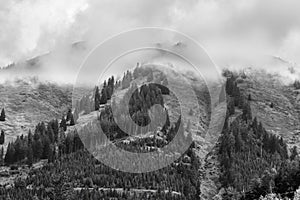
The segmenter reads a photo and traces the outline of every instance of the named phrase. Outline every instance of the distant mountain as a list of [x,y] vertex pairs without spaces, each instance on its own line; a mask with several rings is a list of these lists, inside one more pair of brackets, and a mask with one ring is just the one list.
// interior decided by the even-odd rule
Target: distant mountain
[[15,78],[30,76],[37,76],[39,79],[44,80],[61,83],[70,83],[74,80],[75,74],[87,53],[88,49],[85,42],[77,42],[67,46],[61,47],[48,52],[20,62],[12,63],[6,66],[0,66],[0,78],[1,82],[4,80],[11,80]]

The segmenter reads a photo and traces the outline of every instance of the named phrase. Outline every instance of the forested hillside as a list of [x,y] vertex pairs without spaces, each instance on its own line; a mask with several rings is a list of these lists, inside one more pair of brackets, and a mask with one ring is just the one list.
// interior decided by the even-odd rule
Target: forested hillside
[[[195,151],[195,143],[178,159],[171,165],[155,172],[138,174],[123,173],[106,166],[95,159],[85,149],[76,130],[83,118],[90,115],[81,113],[76,125],[74,117],[77,113],[69,111],[60,119],[55,119],[48,122],[38,123],[33,131],[23,136],[18,137],[16,141],[10,144],[4,159],[6,165],[26,165],[31,166],[36,162],[42,159],[47,159],[49,164],[39,169],[32,169],[26,178],[16,179],[13,185],[5,185],[6,189],[0,192],[2,199],[29,199],[33,198],[42,199],[58,199],[62,198],[73,199],[97,199],[101,198],[136,199],[199,199],[200,191],[199,159]],[[106,135],[121,148],[134,152],[147,152],[160,149],[173,139],[174,135],[179,131],[183,140],[192,140],[191,134],[183,134],[184,130],[178,130],[181,119],[179,111],[177,120],[171,120],[165,106],[163,95],[169,95],[167,88],[154,83],[145,84],[138,90],[136,85],[126,86],[130,72],[126,73],[122,82],[116,81],[111,77],[108,81],[103,83],[101,90],[96,87],[93,95],[95,112],[100,112],[96,122],[105,130]],[[128,136],[120,131],[112,117],[111,107],[107,103],[111,98],[112,90],[127,90],[118,103],[121,109],[124,99],[129,98],[129,109],[130,117],[138,124],[142,126],[147,125],[149,118],[147,110],[154,104],[159,104],[164,107],[167,114],[167,123],[151,135],[143,137],[126,142]],[[153,80],[157,82],[167,84],[162,76],[156,74],[148,75],[153,72],[148,70],[145,82]],[[87,137],[92,139],[92,132],[86,132]],[[129,95],[132,90],[134,95]],[[139,135],[138,129],[135,134]],[[176,118],[173,113],[172,118]],[[178,105],[176,102],[173,106]]]
[[[177,98],[168,88],[168,82],[163,74],[150,68],[144,68],[126,72],[121,80],[117,80],[112,76],[100,85],[95,87],[92,94],[80,98],[74,110],[66,109],[63,116],[37,123],[34,128],[19,137],[13,142],[8,142],[7,152],[1,151],[3,155],[2,163],[11,167],[8,172],[1,172],[1,176],[26,171],[25,175],[15,177],[12,181],[5,183],[0,191],[0,199],[107,199],[111,198],[122,199],[208,199],[213,196],[225,199],[258,199],[263,196],[276,196],[280,198],[293,198],[300,184],[300,162],[297,147],[290,149],[288,140],[270,131],[270,124],[265,128],[264,120],[260,120],[257,116],[257,95],[253,95],[252,90],[245,90],[245,84],[249,79],[246,74],[224,71],[224,76],[226,80],[227,106],[227,112],[223,129],[216,146],[210,149],[210,141],[203,141],[202,134],[207,128],[210,111],[206,108],[209,104],[201,94],[206,95],[205,91],[193,86],[198,96],[197,101],[201,114],[196,110],[181,109]],[[169,166],[154,172],[138,174],[125,173],[108,167],[94,158],[90,153],[106,147],[104,156],[116,156],[112,153],[106,154],[109,147],[103,137],[99,137],[97,133],[100,127],[106,136],[118,147],[127,151],[143,153],[159,151],[173,140],[175,135],[179,132],[180,141],[193,141],[189,149]],[[154,130],[149,126],[144,133],[142,127],[146,127],[154,116],[160,116],[158,122],[164,122],[164,114],[166,122]],[[131,118],[138,126],[125,126],[125,131],[119,127],[120,124],[127,125]],[[181,127],[182,115],[187,116],[188,126]],[[37,162],[46,159],[48,163],[41,167],[35,167]],[[212,116],[216,122],[223,116]],[[151,109],[154,105],[160,105],[161,109]],[[219,101],[226,101],[221,93]],[[130,116],[124,114],[126,107]],[[9,114],[6,108],[3,117]],[[175,152],[169,154],[175,156]],[[182,145],[179,141],[178,146]]]
[[294,193],[298,188],[300,183],[298,178],[299,168],[299,163],[298,154],[296,149],[289,155],[286,142],[280,137],[266,131],[263,124],[257,120],[257,118],[252,116],[251,105],[253,100],[250,94],[245,93],[244,91],[240,90],[238,82],[239,79],[237,74],[228,71],[224,74],[227,78],[226,87],[226,91],[228,95],[228,113],[220,142],[219,153],[219,158],[222,169],[222,174],[220,178],[222,185],[223,199],[257,199],[269,193],[277,193],[284,197],[293,197]]
[[62,115],[66,112],[71,105],[71,96],[72,86],[68,85],[59,85],[52,83],[43,82],[35,78],[26,78],[20,79],[13,80],[0,84],[0,109],[5,108],[5,121],[0,121],[0,131],[3,130],[5,134],[5,138],[4,149],[6,149],[8,143],[14,140],[19,136],[28,134],[29,130],[34,131],[34,127],[39,123],[43,121],[48,121],[52,119],[60,119]]

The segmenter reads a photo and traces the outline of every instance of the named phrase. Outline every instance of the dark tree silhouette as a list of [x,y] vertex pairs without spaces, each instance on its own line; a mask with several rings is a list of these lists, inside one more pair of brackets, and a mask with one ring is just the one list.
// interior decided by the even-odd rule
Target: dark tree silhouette
[[296,146],[294,146],[291,152],[291,154],[290,159],[293,160],[295,159],[298,154],[298,151]]
[[74,118],[73,115],[71,115],[70,126],[74,126],[75,124]]
[[251,94],[249,94],[248,97],[248,101],[251,101],[252,99]]
[[69,108],[67,113],[66,120],[68,122],[71,120],[72,110]]
[[6,118],[5,109],[3,108],[0,115],[0,121],[5,121]]
[[64,116],[63,115],[61,122],[60,123],[60,127],[63,128],[64,132],[65,131],[67,130],[67,126],[66,121]]
[[33,163],[33,154],[32,145],[30,145],[28,146],[27,157],[27,165],[29,165],[31,167]]
[[4,130],[1,130],[0,141],[0,145],[3,145],[5,142],[5,134]]
[[97,86],[95,90],[95,110],[99,110],[100,106],[100,96],[99,87]]

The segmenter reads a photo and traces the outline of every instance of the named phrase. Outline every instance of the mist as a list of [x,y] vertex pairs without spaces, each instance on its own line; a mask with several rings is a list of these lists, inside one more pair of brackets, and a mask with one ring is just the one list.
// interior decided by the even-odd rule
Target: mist
[[[26,68],[24,63],[34,57],[50,53],[40,60],[35,70],[31,70],[29,74],[38,76],[42,79],[60,82],[74,83],[79,69],[85,58],[93,48],[111,36],[121,32],[140,27],[148,27],[153,26],[173,29],[184,33],[190,36],[200,43],[215,63],[221,68],[238,68],[251,67],[264,69],[290,75],[288,68],[293,66],[296,71],[293,76],[298,74],[298,64],[300,60],[298,54],[300,47],[300,14],[298,10],[300,6],[300,2],[295,0],[282,1],[276,0],[268,0],[264,1],[254,0],[227,1],[223,0],[218,1],[196,0],[187,1],[173,0],[152,1],[142,0],[125,0],[121,1],[113,0],[80,0],[76,1],[66,0],[40,1],[34,0],[22,1],[14,0],[12,1],[2,1],[0,11],[0,66],[4,67],[12,63],[16,63],[15,68],[20,69]],[[0,79],[11,78],[15,73],[0,71]],[[26,70],[14,70],[18,75],[26,74]],[[275,56],[288,62],[276,62]],[[142,60],[133,61],[133,63],[142,62]]]

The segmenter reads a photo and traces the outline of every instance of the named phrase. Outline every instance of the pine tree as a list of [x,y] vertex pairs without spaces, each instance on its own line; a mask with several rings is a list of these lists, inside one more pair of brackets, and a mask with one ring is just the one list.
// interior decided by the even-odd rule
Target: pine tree
[[5,121],[6,116],[4,108],[3,108],[1,112],[0,119],[0,121]]
[[0,165],[2,166],[4,163],[4,148],[2,147],[0,151]]
[[249,102],[246,102],[244,105],[243,109],[243,113],[242,116],[245,121],[252,120],[252,115],[251,108]]
[[134,79],[137,79],[139,76],[139,70],[138,66],[134,69],[133,74]]
[[47,127],[47,134],[51,142],[54,142],[54,132],[50,123],[49,123]]
[[114,83],[114,77],[113,75],[110,79],[109,77],[108,84],[106,89],[107,95],[107,99],[110,100],[114,91],[114,86],[115,88]]
[[295,88],[296,89],[300,89],[300,81],[299,80],[295,80],[294,84],[293,84]]
[[60,124],[60,127],[63,128],[64,131],[68,130],[67,129],[66,121],[64,117],[63,116]]
[[125,89],[129,87],[132,80],[132,75],[130,71],[128,70],[126,74],[125,72],[122,80],[122,89]]
[[251,101],[252,99],[251,94],[249,94],[248,97],[248,101]]
[[231,115],[235,114],[235,110],[234,101],[233,99],[230,99],[228,103],[227,107],[229,114],[230,115]]
[[69,108],[67,113],[66,120],[68,122],[71,120],[72,110]]
[[293,160],[297,157],[298,153],[297,148],[298,147],[294,146],[291,153],[290,159]]
[[5,157],[5,163],[10,164],[12,164],[14,162],[15,156],[15,149],[13,145],[14,144],[9,143],[7,149],[7,151]]
[[43,159],[47,159],[49,155],[51,152],[50,144],[50,140],[48,136],[45,136],[43,139],[43,148],[42,152],[43,150],[42,157]]
[[106,104],[107,102],[107,95],[106,88],[103,88],[101,92],[100,104]]
[[35,140],[33,144],[33,152],[34,158],[39,159],[41,159],[43,155],[43,145],[40,139],[36,140]]
[[73,115],[71,115],[70,126],[74,126],[75,124],[74,118]]
[[51,124],[52,129],[54,132],[54,140],[57,141],[58,140],[59,128],[59,124],[57,119],[53,120],[52,119]]
[[30,145],[28,146],[27,155],[27,165],[31,167],[33,163],[33,152],[32,145]]
[[32,145],[33,139],[32,133],[30,129],[28,132],[28,144],[26,145],[31,146]]
[[0,145],[3,145],[5,142],[5,134],[3,130],[1,130],[0,141]]
[[95,110],[99,110],[100,106],[100,96],[99,87],[97,86],[95,90]]

